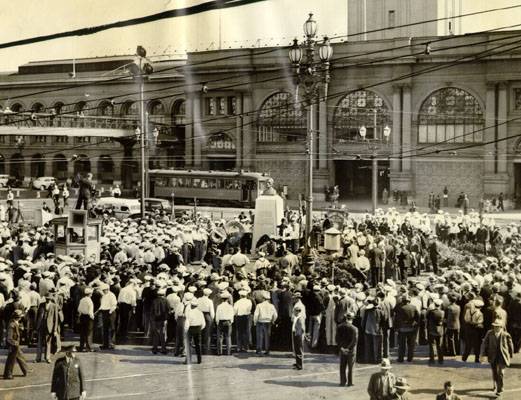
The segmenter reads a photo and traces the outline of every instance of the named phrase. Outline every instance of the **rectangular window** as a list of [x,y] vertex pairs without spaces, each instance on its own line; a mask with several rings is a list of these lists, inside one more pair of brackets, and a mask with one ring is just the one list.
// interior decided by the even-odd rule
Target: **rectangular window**
[[420,125],[419,128],[419,137],[418,139],[419,143],[426,143],[427,141],[427,126],[425,125]]
[[215,98],[206,98],[205,101],[205,110],[207,115],[216,115],[216,111]]
[[219,97],[217,98],[218,114],[221,115],[225,115],[226,111],[226,102],[224,97]]
[[388,13],[388,27],[393,28],[391,27],[395,27],[396,20],[395,19],[395,10],[389,10]]
[[431,143],[435,143],[436,141],[436,125],[428,125],[427,128],[427,142]]
[[237,100],[235,96],[231,96],[227,98],[228,104],[228,114],[231,115],[236,115],[237,113],[237,108],[236,110],[237,104]]
[[437,125],[436,141],[439,142],[443,142],[445,139],[445,125]]
[[55,139],[55,143],[68,143],[68,137],[66,136],[56,136]]
[[464,140],[464,125],[460,124],[456,124],[458,125],[455,125],[455,142],[458,143],[462,143]]

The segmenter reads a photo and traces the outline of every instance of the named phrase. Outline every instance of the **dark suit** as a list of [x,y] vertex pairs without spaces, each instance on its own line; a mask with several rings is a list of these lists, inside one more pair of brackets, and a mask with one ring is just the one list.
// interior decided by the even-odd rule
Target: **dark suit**
[[408,303],[398,305],[395,309],[395,326],[398,333],[398,361],[403,362],[405,354],[405,349],[407,346],[407,359],[409,362],[413,360],[414,352],[416,341],[416,333],[420,317],[419,313],[415,306]]
[[454,356],[460,354],[460,346],[459,342],[460,334],[460,306],[454,303],[449,305],[446,310],[446,340],[445,345],[446,351],[448,356]]
[[513,343],[510,334],[503,329],[497,338],[493,330],[489,330],[485,336],[482,344],[481,353],[482,355],[486,355],[491,366],[492,370],[493,378],[496,388],[496,392],[501,393],[503,389],[503,383],[504,371],[506,367],[510,366],[510,360],[513,355]]
[[68,358],[64,356],[57,359],[54,367],[51,388],[51,393],[55,393],[59,400],[67,400],[78,399],[84,390],[84,380],[81,365],[79,359],[75,357]]
[[442,393],[441,393],[436,396],[436,400],[461,400],[459,396],[455,394],[453,394],[449,396],[444,392]]
[[[348,385],[353,385],[352,379],[354,363],[356,358],[356,352],[358,340],[358,330],[351,322],[343,322],[337,326],[336,339],[339,348],[340,362],[340,383],[342,386],[346,385],[346,380]],[[347,380],[346,377],[346,366],[347,368]]]
[[89,179],[85,178],[81,178],[78,180],[79,188],[78,197],[75,209],[81,209],[82,205],[86,211],[89,209],[89,203],[92,196],[93,188],[93,184]]
[[10,320],[7,330],[7,337],[8,353],[5,365],[4,374],[4,379],[11,379],[15,363],[17,362],[25,377],[27,373],[28,369],[26,361],[23,353],[20,347],[20,337],[19,322],[15,320]]
[[443,364],[443,353],[441,345],[443,334],[443,328],[444,312],[439,309],[436,309],[427,311],[427,327],[429,350],[429,354],[430,362],[434,362],[435,356],[435,347],[438,358],[438,362]]

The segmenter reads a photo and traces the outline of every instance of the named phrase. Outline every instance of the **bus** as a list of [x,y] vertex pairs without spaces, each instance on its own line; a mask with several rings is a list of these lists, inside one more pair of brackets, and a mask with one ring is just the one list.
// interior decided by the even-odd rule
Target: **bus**
[[227,205],[254,208],[256,198],[265,190],[266,182],[271,177],[262,173],[238,171],[218,171],[158,169],[152,169],[148,172],[151,197],[171,199],[173,192],[175,203],[192,203],[196,197],[198,205]]

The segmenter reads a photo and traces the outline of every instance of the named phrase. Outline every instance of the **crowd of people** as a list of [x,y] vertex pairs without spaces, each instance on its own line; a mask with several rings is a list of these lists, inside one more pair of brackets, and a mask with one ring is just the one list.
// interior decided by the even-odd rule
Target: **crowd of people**
[[[9,349],[3,378],[11,380],[16,360],[24,375],[30,373],[21,345],[37,348],[35,361],[51,363],[63,342],[79,335],[78,351],[112,351],[139,335],[149,337],[152,352],[182,357],[184,363],[202,362],[205,354],[227,355],[254,350],[260,356],[269,355],[271,350],[293,351],[295,370],[305,369],[304,351],[340,354],[340,385],[352,386],[354,362],[380,364],[383,371],[372,376],[368,388],[370,399],[408,398],[406,379],[389,375],[391,350],[397,347],[397,363],[412,362],[417,355],[417,345],[428,345],[430,363],[443,364],[446,358],[460,356],[463,362],[481,362],[486,355],[491,364],[496,394],[502,394],[504,371],[521,346],[521,237],[517,225],[500,228],[491,220],[472,212],[453,216],[440,212],[433,217],[415,212],[405,213],[391,209],[351,219],[347,214],[341,224],[342,249],[336,258],[320,253],[325,231],[334,224],[327,215],[315,222],[310,255],[302,256],[299,212],[288,211],[278,229],[278,235],[264,238],[257,248],[246,234],[221,237],[231,222],[187,214],[175,220],[160,212],[144,220],[122,219],[104,216],[100,260],[55,254],[53,233],[49,227],[0,223],[0,344]],[[254,214],[240,213],[232,223],[249,226],[254,223]],[[330,270],[344,271],[334,281]]]

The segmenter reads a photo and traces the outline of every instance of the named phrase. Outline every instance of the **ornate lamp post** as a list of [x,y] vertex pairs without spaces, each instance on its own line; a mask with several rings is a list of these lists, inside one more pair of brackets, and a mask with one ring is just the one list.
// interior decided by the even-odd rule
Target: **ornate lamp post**
[[[333,51],[328,38],[324,37],[324,41],[320,43],[316,40],[317,24],[311,12],[303,27],[306,39],[303,43],[299,44],[296,38],[293,44],[289,51],[289,58],[295,70],[297,88],[301,87],[304,89],[303,98],[303,103],[306,108],[307,114],[307,179],[306,186],[307,188],[306,207],[305,240],[305,253],[308,254],[310,245],[309,243],[313,221],[312,217],[313,211],[313,147],[315,103],[320,95],[320,88],[324,86],[324,95],[327,95],[327,85],[330,79],[329,72],[329,64]],[[318,56],[319,60],[315,60],[316,54],[318,49]]]

